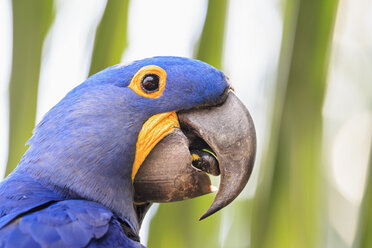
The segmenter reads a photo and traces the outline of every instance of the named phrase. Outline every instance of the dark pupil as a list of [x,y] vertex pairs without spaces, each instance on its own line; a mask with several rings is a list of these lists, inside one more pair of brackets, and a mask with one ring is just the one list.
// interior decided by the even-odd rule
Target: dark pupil
[[144,90],[149,93],[157,91],[159,88],[159,76],[155,74],[149,74],[145,75],[142,81],[141,85]]

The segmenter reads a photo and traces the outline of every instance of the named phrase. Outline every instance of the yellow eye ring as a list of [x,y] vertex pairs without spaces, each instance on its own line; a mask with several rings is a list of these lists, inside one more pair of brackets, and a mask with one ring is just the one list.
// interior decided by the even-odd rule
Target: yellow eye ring
[[[128,87],[129,88],[131,89],[139,95],[149,98],[157,98],[161,96],[163,91],[165,87],[167,74],[166,73],[161,67],[154,65],[149,65],[143,67],[139,70],[137,72],[133,77]],[[151,80],[155,80],[155,81],[157,88],[154,90],[147,90],[145,89],[143,84],[147,79],[147,77],[154,77],[155,75],[155,79],[149,79]]]

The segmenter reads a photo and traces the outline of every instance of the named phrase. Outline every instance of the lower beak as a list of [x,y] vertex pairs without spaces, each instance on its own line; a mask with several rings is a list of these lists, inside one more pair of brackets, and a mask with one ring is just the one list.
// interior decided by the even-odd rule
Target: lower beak
[[216,175],[220,174],[220,185],[214,201],[208,210],[201,216],[200,220],[209,216],[227,205],[235,199],[244,188],[248,181],[254,164],[256,148],[256,138],[254,124],[248,111],[240,100],[236,97],[234,93],[230,92],[225,102],[219,106],[200,108],[178,113],[181,129],[176,129],[157,144],[141,166],[134,180],[135,196],[135,202],[166,202],[177,201],[192,198],[209,193],[213,191],[209,177],[206,172]]

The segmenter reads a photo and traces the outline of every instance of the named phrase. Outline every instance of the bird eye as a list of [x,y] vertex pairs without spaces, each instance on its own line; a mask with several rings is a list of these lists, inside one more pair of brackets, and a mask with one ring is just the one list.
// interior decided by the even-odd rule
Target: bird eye
[[148,65],[141,68],[136,72],[128,86],[132,90],[139,95],[148,98],[157,98],[161,96],[166,84],[167,74],[164,69],[158,66],[154,65]]
[[146,74],[143,78],[141,82],[141,88],[147,93],[151,93],[155,92],[159,90],[159,76],[155,74]]

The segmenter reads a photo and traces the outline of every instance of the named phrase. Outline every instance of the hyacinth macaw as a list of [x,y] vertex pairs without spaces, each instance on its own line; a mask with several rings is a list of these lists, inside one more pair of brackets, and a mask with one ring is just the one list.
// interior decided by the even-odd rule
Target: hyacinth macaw
[[227,78],[222,72],[201,61],[178,57],[155,57],[123,65],[112,66],[90,77],[70,92],[48,112],[36,127],[33,135],[28,142],[29,147],[17,167],[0,185],[0,247],[142,247],[138,235],[142,220],[151,203],[184,200],[212,192],[213,188],[207,174],[221,175],[219,188],[213,204],[201,218],[207,217],[232,202],[245,186],[251,173],[254,161],[256,142],[254,126],[248,111],[234,94]]

